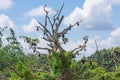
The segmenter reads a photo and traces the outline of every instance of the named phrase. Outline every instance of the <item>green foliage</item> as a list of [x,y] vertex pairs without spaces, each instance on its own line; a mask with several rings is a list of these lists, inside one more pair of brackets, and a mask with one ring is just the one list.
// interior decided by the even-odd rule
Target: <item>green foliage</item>
[[56,80],[57,75],[56,74],[44,73],[40,73],[40,80]]
[[0,49],[2,46],[2,40],[4,30],[8,27],[2,28],[0,27]]
[[[12,80],[34,80],[30,77],[33,77],[31,76],[32,74],[30,69],[31,68],[27,66],[30,66],[31,63],[32,65],[34,60],[31,60],[31,62],[28,61],[31,59],[33,58],[32,57],[25,55],[22,49],[22,47],[18,41],[17,40],[14,32],[11,28],[9,29],[0,29],[0,79],[2,75],[3,76],[6,78],[10,78]],[[10,35],[6,38],[7,44],[3,46],[2,36],[4,36],[3,31],[7,30],[5,31],[9,30],[10,31]],[[32,79],[29,79],[30,78]]]
[[11,73],[11,77],[9,77],[9,80],[21,80],[21,79],[16,73],[12,72]]
[[[23,51],[22,47],[19,42],[18,42],[14,32],[12,29],[8,29],[10,30],[10,34],[6,39],[8,43],[5,45],[3,45],[2,36],[4,36],[3,31],[6,29],[1,29],[0,27],[0,79],[6,80],[4,79],[13,80],[61,80],[61,76],[65,75],[65,73],[62,74],[61,71],[64,72],[68,72],[69,80],[120,80],[120,54],[119,56],[120,51],[120,47],[116,47],[111,49],[105,49],[98,51],[94,54],[91,56],[87,58],[83,57],[80,61],[77,61],[73,59],[72,58],[73,55],[69,52],[64,52],[62,56],[59,51],[56,51],[47,55],[47,57],[39,56],[39,57],[34,54],[25,54]],[[27,43],[31,44],[33,46],[37,46],[35,45],[40,42],[39,41],[38,39],[33,39],[28,37],[22,36],[24,37],[21,37],[25,39]],[[113,53],[110,52],[114,51],[113,52]],[[35,43],[34,45],[32,44]]]
[[84,73],[84,78],[87,79],[92,78],[93,80],[97,80],[95,79],[100,80],[101,80],[104,75],[106,72],[103,68],[99,67],[98,68],[92,69],[90,69]]
[[15,67],[15,72],[17,75],[18,76],[24,80],[33,80],[33,77],[31,71],[28,69],[30,68],[28,68],[20,61],[18,61]]
[[31,45],[29,46],[35,46],[39,43],[39,39],[35,38],[34,39],[30,37],[25,36],[21,36],[19,37],[24,39],[24,41],[25,41],[29,44]]
[[[70,68],[71,63],[72,59],[71,55],[69,53],[65,52],[64,54],[64,58],[61,56],[59,51],[57,51],[55,52],[51,54],[52,53],[48,54],[48,60],[49,64],[52,64],[53,73],[55,74],[59,74],[60,70],[66,68]],[[63,62],[62,63],[62,61],[63,61]]]
[[[87,76],[93,80],[97,80],[95,79],[100,80],[119,80],[120,78],[119,74],[120,74],[119,70],[120,60],[119,62],[120,55],[119,57],[120,47],[114,47],[116,48],[108,49],[109,50],[104,49],[96,52],[96,53],[87,59],[91,60],[92,57],[92,59],[97,61],[98,67],[97,67],[94,69],[87,71],[90,73],[87,73]],[[93,73],[93,77],[92,75]]]

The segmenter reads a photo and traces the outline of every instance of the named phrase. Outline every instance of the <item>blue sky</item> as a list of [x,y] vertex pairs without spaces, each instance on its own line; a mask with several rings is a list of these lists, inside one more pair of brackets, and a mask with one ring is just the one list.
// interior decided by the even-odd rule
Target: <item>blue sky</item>
[[[83,20],[79,27],[77,27],[73,28],[73,30],[69,32],[68,36],[70,41],[66,46],[65,48],[69,49],[73,48],[79,44],[80,42],[83,36],[84,36],[88,35],[89,37],[88,49],[92,52],[90,54],[89,51],[87,55],[89,55],[96,50],[95,49],[94,40],[97,40],[98,44],[100,49],[105,48],[109,48],[111,47],[120,45],[120,33],[119,35],[120,29],[120,0],[0,0],[0,25],[1,27],[8,26],[14,28],[17,34],[17,36],[22,35],[26,35],[34,37],[39,37],[43,34],[38,34],[35,30],[35,26],[39,24],[37,22],[36,20],[43,22],[44,17],[44,13],[42,9],[42,8],[45,4],[47,5],[47,9],[51,12],[49,16],[53,16],[55,12],[55,11],[59,9],[64,2],[65,4],[62,13],[65,17],[63,22],[62,27],[65,27],[70,24],[74,24],[77,21]],[[42,46],[44,46],[43,44],[42,42]]]

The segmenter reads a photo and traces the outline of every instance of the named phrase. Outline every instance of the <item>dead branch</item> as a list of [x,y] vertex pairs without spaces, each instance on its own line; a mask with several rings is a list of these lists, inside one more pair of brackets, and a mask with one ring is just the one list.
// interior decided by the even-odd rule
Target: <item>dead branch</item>
[[98,51],[98,45],[95,39],[96,50],[95,53]]
[[57,17],[55,18],[59,20],[59,17],[64,6],[64,2],[61,8],[58,13]]
[[84,44],[82,45],[80,45],[74,49],[70,51],[71,53],[75,55],[78,54],[79,54],[79,52],[83,50],[86,51],[86,45],[88,41],[88,36],[87,36],[83,38],[84,40]]
[[61,23],[62,23],[64,16],[62,16],[59,21],[59,22],[56,26],[56,30],[55,28],[56,33],[57,33]]
[[47,55],[44,53],[40,53],[37,49],[35,52],[37,53],[39,57],[41,56],[45,57]]
[[42,30],[39,26],[39,28],[45,33],[43,34],[51,37],[53,37],[50,31],[46,28],[47,24],[47,18],[51,25],[52,23],[48,15],[49,12],[45,9],[46,5],[43,7],[43,8],[45,12],[45,24],[44,25],[38,21],[38,22],[41,26],[43,28]]
[[66,34],[70,29],[71,31],[71,27],[72,29],[75,25],[79,26],[79,25],[82,21],[82,20],[79,22],[77,22],[72,25],[71,24],[65,29],[61,32],[59,34],[60,38],[63,34]]
[[[94,53],[93,54],[95,54],[98,50],[98,45],[96,39],[95,41],[96,49]],[[95,56],[96,55],[94,55],[93,55],[91,59],[92,62]],[[94,59],[94,61],[95,61],[95,60]]]
[[47,50],[51,50],[49,48],[37,47],[35,48],[38,49]]
[[56,13],[53,17],[54,22],[53,23],[53,27],[58,19],[59,21],[59,17],[64,6],[64,2],[63,4],[60,9],[60,10],[56,12]]

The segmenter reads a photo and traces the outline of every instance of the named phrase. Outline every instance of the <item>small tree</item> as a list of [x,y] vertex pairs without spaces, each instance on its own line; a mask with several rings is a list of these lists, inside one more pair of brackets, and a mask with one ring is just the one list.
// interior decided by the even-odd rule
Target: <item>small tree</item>
[[[80,53],[80,51],[84,50],[85,52],[86,48],[86,44],[88,40],[88,37],[87,36],[83,38],[84,42],[84,44],[83,45],[79,45],[79,46],[70,51],[66,51],[62,46],[62,45],[67,43],[68,41],[68,37],[67,39],[65,35],[69,32],[67,31],[70,31],[75,25],[79,26],[79,25],[82,21],[74,23],[75,24],[71,24],[67,27],[61,31],[60,30],[60,26],[64,18],[63,14],[62,16],[60,15],[62,10],[64,6],[64,3],[61,7],[52,18],[49,15],[49,11],[46,10],[46,6],[43,7],[45,14],[45,20],[43,25],[42,23],[38,21],[39,25],[40,26],[36,26],[36,30],[39,31],[40,29],[43,33],[43,39],[48,42],[47,43],[48,47],[38,47],[36,42],[30,39],[29,40],[29,41],[27,40],[27,41],[30,45],[33,50],[41,55],[45,55],[46,54],[42,54],[39,50],[47,50],[49,54],[49,58],[51,62],[50,67],[51,65],[51,73],[55,73],[52,71],[57,70],[54,72],[60,73],[59,79],[60,78],[62,80],[70,80],[70,66],[72,58],[75,58],[76,55]],[[56,67],[51,63],[53,63],[55,59],[58,60],[59,65]],[[24,37],[25,39],[28,39],[28,38],[29,37]],[[58,58],[59,56],[59,60]],[[57,63],[57,61],[55,62]]]

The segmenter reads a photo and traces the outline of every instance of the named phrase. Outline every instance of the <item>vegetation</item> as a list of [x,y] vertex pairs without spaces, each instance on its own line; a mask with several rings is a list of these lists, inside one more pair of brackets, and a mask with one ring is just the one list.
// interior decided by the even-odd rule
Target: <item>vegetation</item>
[[[63,4],[61,8],[53,17],[53,22],[48,15],[48,11],[44,8],[45,13],[46,13],[45,18],[45,22],[44,26],[43,24],[39,22],[40,26],[36,26],[37,30],[37,31],[42,30],[44,35],[43,39],[47,41],[48,43],[49,48],[38,47],[37,45],[40,41],[37,39],[33,39],[29,37],[24,36],[20,36],[20,38],[23,38],[29,44],[31,49],[33,49],[33,53],[37,53],[35,54],[27,54],[27,52],[24,52],[22,47],[17,39],[13,30],[14,29],[4,28],[0,28],[0,80],[120,80],[120,48],[119,46],[114,48],[108,49],[104,49],[99,51],[97,50],[94,54],[87,58],[83,57],[80,61],[76,61],[74,58],[78,55],[79,55],[81,51],[86,51],[86,45],[88,40],[87,36],[83,38],[84,42],[84,44],[77,47],[70,51],[66,51],[66,50],[62,48],[62,44],[67,44],[68,40],[65,36],[69,30],[80,23],[82,21],[70,25],[62,31],[59,30],[60,25],[64,17],[64,16],[59,17],[63,7]],[[3,38],[4,34],[3,34],[5,30],[10,31],[10,32],[9,36],[4,39]],[[42,50],[48,50],[47,54],[43,54],[39,51]],[[47,26],[51,26],[51,32],[47,27]]]

